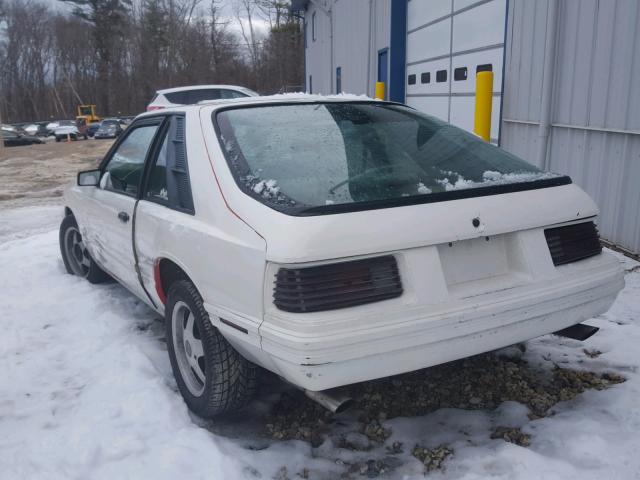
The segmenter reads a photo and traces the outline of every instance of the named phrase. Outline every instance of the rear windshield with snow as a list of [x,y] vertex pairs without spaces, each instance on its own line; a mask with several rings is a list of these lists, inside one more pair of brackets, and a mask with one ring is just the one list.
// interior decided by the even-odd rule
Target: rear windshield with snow
[[319,214],[420,203],[549,186],[570,182],[567,178],[543,172],[515,156],[486,142],[463,130],[407,107],[379,102],[328,103],[251,106],[220,111],[215,117],[223,149],[238,184],[247,194],[272,207],[290,214]]

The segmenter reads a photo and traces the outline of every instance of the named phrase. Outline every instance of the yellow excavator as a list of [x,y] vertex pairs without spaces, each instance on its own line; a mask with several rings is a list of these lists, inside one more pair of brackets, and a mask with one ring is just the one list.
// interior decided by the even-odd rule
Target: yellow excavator
[[77,115],[76,119],[83,118],[85,119],[86,124],[96,123],[101,121],[101,119],[96,113],[96,105],[78,105],[77,110]]

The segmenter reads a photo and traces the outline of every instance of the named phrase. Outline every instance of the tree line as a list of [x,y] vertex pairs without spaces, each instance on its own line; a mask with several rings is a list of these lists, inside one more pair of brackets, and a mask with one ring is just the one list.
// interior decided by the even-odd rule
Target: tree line
[[[78,103],[97,104],[98,111],[102,116],[136,114],[143,111],[157,89],[196,84],[231,84],[244,86],[265,94],[301,89],[304,82],[304,33],[302,20],[290,12],[288,1],[270,0],[58,0],[72,9],[53,8],[39,0],[0,0],[0,117],[5,122],[35,121],[56,118],[74,118]],[[268,26],[266,32],[256,27],[258,23]],[[224,16],[222,1],[227,5]]]

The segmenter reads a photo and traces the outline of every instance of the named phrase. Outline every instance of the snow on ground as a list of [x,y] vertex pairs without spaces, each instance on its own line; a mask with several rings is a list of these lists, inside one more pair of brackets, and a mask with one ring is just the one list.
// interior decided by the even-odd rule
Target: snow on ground
[[[589,390],[568,401],[554,404],[549,415],[536,419],[526,406],[511,400],[494,409],[441,408],[425,416],[380,419],[382,426],[391,430],[391,437],[362,449],[344,448],[335,440],[340,433],[354,445],[367,439],[355,431],[357,420],[351,412],[342,413],[331,424],[332,433],[318,447],[299,440],[278,441],[264,434],[264,416],[288,388],[273,380],[265,384],[262,399],[256,400],[245,412],[217,421],[203,421],[190,415],[175,386],[165,348],[162,322],[156,315],[117,284],[95,286],[66,274],[59,256],[57,224],[62,214],[61,207],[35,207],[0,212],[0,479],[148,479],[323,478],[423,478],[426,468],[410,453],[417,443],[429,450],[445,444],[453,453],[442,462],[444,469],[426,473],[429,479],[640,479],[640,351],[640,272],[636,262],[620,257],[628,271],[627,286],[610,312],[588,322],[602,330],[585,343],[548,336],[529,342],[524,358],[532,366],[550,372],[555,366],[623,375],[628,381],[600,391]],[[496,426],[517,427],[531,436],[529,448],[489,437]]]

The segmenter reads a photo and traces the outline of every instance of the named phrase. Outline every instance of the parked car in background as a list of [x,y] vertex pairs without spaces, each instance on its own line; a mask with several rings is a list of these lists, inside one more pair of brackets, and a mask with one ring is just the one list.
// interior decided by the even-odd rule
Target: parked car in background
[[151,111],[178,105],[187,105],[196,104],[201,101],[238,98],[257,96],[259,94],[245,87],[229,85],[200,85],[198,86],[189,86],[158,90],[148,106],[146,111]]
[[78,117],[75,122],[71,122],[71,125],[61,125],[54,130],[55,139],[57,143],[58,142],[68,139],[73,140],[77,140],[80,138],[88,139],[86,120],[82,117]]
[[46,124],[45,128],[46,128],[50,135],[53,135],[55,129],[59,127],[62,121],[58,120],[56,121],[52,121]]
[[43,140],[35,136],[27,135],[8,130],[2,129],[0,131],[0,135],[2,138],[5,147],[23,146],[28,145],[37,144],[41,144],[45,142]]
[[2,124],[0,128],[5,131],[8,131],[23,135],[26,134],[26,133],[22,127],[22,124]]
[[99,128],[100,126],[100,122],[96,122],[88,125],[87,129],[87,133],[89,137],[94,137],[95,133]]
[[103,120],[94,135],[94,139],[116,138],[122,133],[123,129],[119,119],[115,118],[109,118]]
[[298,95],[288,99],[263,97],[162,110],[138,116],[95,170],[82,172],[65,194],[65,215],[60,228],[60,248],[67,271],[97,283],[111,275],[164,317],[168,352],[179,390],[192,411],[205,418],[244,406],[255,391],[258,365],[291,382],[324,405],[337,408],[335,392],[327,389],[415,370],[512,345],[551,332],[576,338],[594,329],[579,323],[607,311],[624,285],[624,272],[616,257],[602,251],[595,223],[599,212],[593,200],[566,176],[543,172],[515,156],[456,127],[406,106],[385,102]]
[[55,135],[55,130],[59,128],[59,127],[74,126],[77,124],[74,120],[57,120],[47,123],[45,128],[46,128],[49,133],[50,137]]
[[41,137],[45,137],[49,135],[49,132],[46,127],[47,122],[39,122],[35,123],[27,124],[24,128],[25,132],[30,135],[33,135]]

